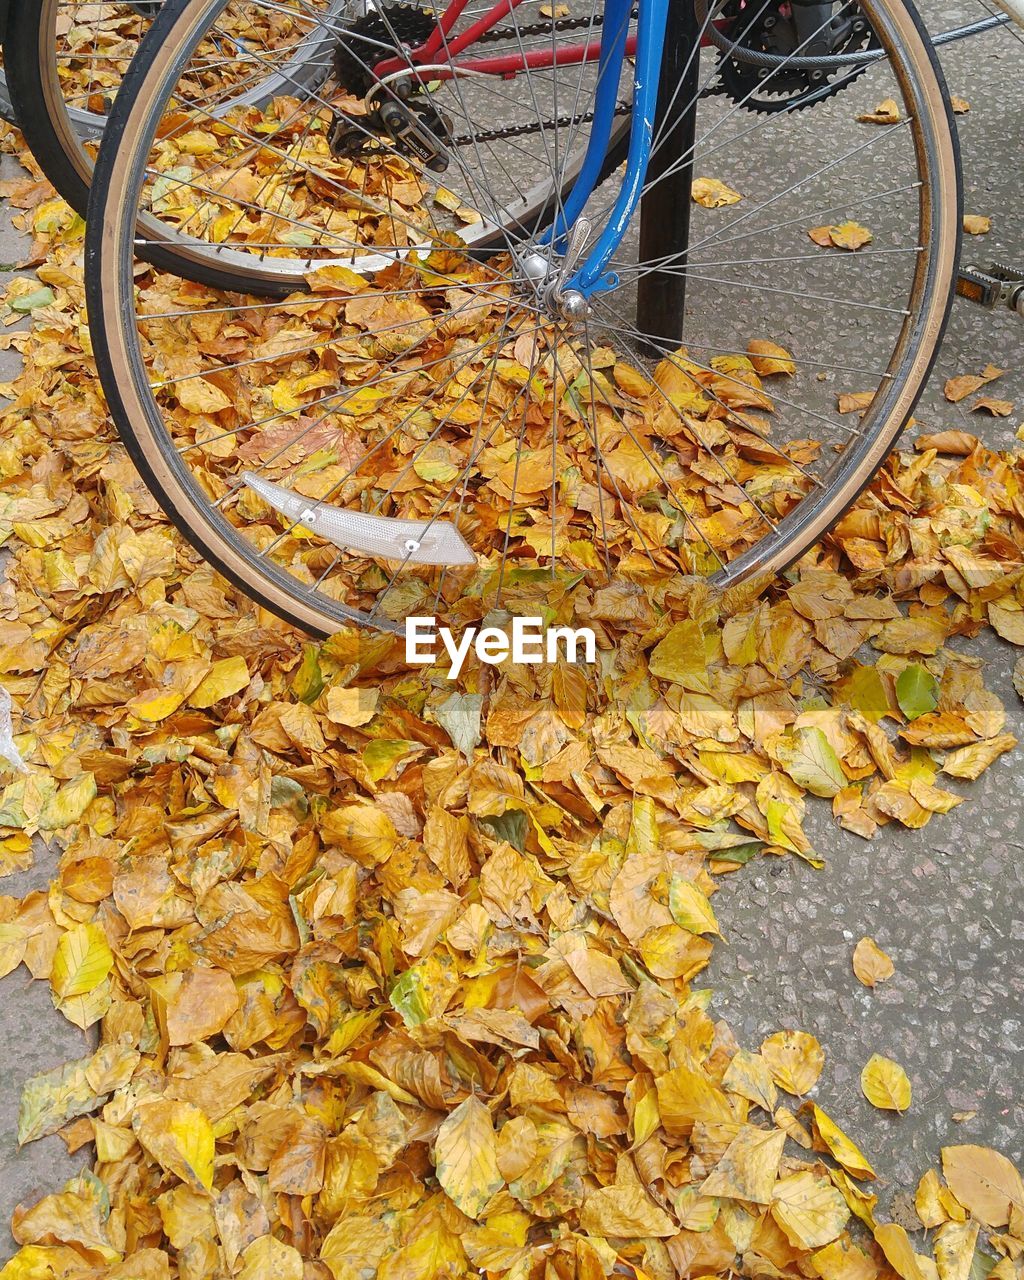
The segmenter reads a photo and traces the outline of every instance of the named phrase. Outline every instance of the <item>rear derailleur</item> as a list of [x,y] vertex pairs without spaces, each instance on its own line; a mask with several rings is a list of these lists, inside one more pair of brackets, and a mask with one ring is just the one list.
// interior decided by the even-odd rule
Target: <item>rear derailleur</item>
[[327,137],[333,156],[355,158],[373,149],[375,142],[417,161],[432,171],[444,173],[451,163],[450,148],[453,144],[452,121],[434,106],[418,80],[406,78],[391,85],[383,83],[366,95],[367,113],[356,117],[336,111]]

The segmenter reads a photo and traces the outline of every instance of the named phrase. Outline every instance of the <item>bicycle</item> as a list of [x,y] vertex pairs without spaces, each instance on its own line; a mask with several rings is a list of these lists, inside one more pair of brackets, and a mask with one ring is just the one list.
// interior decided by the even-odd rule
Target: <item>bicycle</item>
[[[771,0],[689,5],[611,0],[544,23],[521,23],[516,0],[476,8],[455,0],[433,15],[405,6],[356,7],[219,0],[168,0],[126,75],[100,152],[87,221],[88,305],[99,372],[119,432],[149,486],[192,544],[230,579],[279,615],[316,634],[353,622],[397,631],[406,617],[439,609],[485,613],[545,581],[553,610],[570,585],[593,591],[609,577],[664,592],[683,575],[708,575],[724,587],[783,569],[821,539],[874,475],[907,420],[932,364],[954,291],[961,215],[956,144],[940,70],[920,19],[903,0],[788,7]],[[231,63],[230,85],[282,70],[289,49],[306,40],[325,74],[261,105],[227,108],[217,79]],[[806,325],[847,324],[858,345],[848,361],[825,363],[799,343],[779,344],[778,299]],[[199,286],[133,273],[154,224]],[[863,126],[835,103],[898,102],[898,124]],[[241,36],[241,23],[290,26],[272,54]],[[834,407],[834,392],[853,377],[863,385],[852,427]],[[696,161],[722,175],[704,206],[690,201]],[[784,149],[771,166],[742,165],[756,145]],[[862,168],[877,147],[885,157],[885,182]],[[622,298],[638,309],[636,325],[611,304]],[[852,219],[867,209],[876,232]],[[721,298],[742,291],[739,310]]]

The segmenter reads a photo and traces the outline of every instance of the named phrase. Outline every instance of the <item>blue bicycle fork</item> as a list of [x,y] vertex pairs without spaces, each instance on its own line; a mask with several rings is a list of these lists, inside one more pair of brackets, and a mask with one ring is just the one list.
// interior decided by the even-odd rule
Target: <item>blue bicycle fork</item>
[[[562,289],[586,297],[616,287],[619,277],[605,271],[623,239],[641,200],[651,158],[670,0],[639,0],[630,145],[619,195],[602,231]],[[634,0],[605,0],[594,115],[590,138],[579,176],[541,243],[565,252],[571,231],[597,186],[608,153]]]

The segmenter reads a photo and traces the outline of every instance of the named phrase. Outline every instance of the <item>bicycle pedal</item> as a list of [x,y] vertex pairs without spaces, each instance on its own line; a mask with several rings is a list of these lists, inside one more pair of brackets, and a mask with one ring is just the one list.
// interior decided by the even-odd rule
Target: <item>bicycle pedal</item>
[[443,520],[415,521],[350,511],[316,499],[308,498],[250,472],[244,472],[240,479],[272,508],[292,522],[292,529],[299,525],[317,534],[344,551],[412,564],[442,567],[475,566],[477,557],[452,522]]
[[961,268],[957,289],[958,294],[991,310],[1002,304],[1024,318],[1024,271],[998,263],[990,263],[987,270],[970,267]]

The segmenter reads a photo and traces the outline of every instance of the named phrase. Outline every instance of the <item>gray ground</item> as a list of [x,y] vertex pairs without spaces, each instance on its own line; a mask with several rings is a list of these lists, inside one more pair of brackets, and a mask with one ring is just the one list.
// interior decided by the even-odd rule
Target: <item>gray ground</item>
[[[945,1143],[970,1142],[993,1145],[1019,1164],[1024,1154],[1024,983],[1019,962],[1024,934],[1024,803],[1020,750],[1004,757],[976,783],[963,785],[964,805],[916,833],[891,824],[869,844],[836,829],[822,805],[808,826],[828,865],[819,873],[795,860],[763,861],[729,879],[715,902],[728,944],[717,946],[706,980],[716,993],[715,1005],[743,1043],[755,1047],[762,1037],[781,1027],[812,1031],[826,1048],[826,1065],[815,1098],[860,1144],[884,1182],[882,1197],[913,1187]],[[1005,30],[945,48],[942,59],[950,91],[971,101],[971,112],[959,117],[967,211],[993,217],[990,235],[966,238],[964,262],[985,266],[990,259],[1024,263],[1024,212],[1007,179],[1020,169],[1024,103],[1017,88],[1024,68],[1024,48]],[[916,415],[923,425],[969,429],[1000,449],[1013,447],[1015,431],[1024,417],[1024,323],[1008,313],[995,315],[958,302],[935,373]],[[979,372],[988,360],[1008,370],[995,393],[1016,402],[1011,418],[993,420],[944,401],[941,385],[954,374]],[[914,1105],[904,1117],[877,1111],[860,1095],[859,1076],[862,1065],[877,1051],[900,1062],[913,1081]],[[1008,708],[1008,728],[1024,741],[1024,708],[1009,678],[1018,651],[989,632],[956,646],[984,661],[987,681]],[[871,992],[857,981],[850,966],[853,947],[863,935],[872,935],[894,960],[897,975]],[[923,6],[932,32],[978,16],[978,5]]]
[[[1024,934],[1024,819],[1019,752],[1001,759],[978,783],[965,785],[966,804],[917,833],[890,826],[871,844],[835,829],[824,805],[815,809],[808,825],[828,866],[817,873],[796,859],[764,860],[729,878],[715,903],[727,942],[718,945],[707,979],[716,992],[715,1007],[750,1048],[779,1027],[802,1028],[819,1036],[828,1057],[816,1097],[862,1146],[881,1176],[883,1197],[913,1186],[947,1141],[992,1143],[1018,1162],[1022,1156],[1024,984],[1018,959]],[[965,260],[983,265],[990,257],[1024,263],[1024,216],[1019,197],[1024,46],[1005,30],[942,51],[951,92],[970,99],[971,113],[959,118],[969,212],[992,215],[992,233],[967,242]],[[13,1206],[54,1188],[80,1166],[54,1137],[17,1152],[14,1132],[23,1081],[85,1051],[83,1036],[51,1009],[46,987],[14,976],[4,981],[0,1006],[0,1258],[12,1249],[6,1227]],[[998,447],[1009,447],[1024,413],[1023,322],[1008,315],[994,316],[958,303],[932,384],[917,415],[929,427],[964,425]],[[952,374],[979,371],[989,360],[1009,370],[993,393],[1017,401],[1013,417],[994,421],[944,402],[941,385]],[[859,1095],[859,1069],[875,1051],[897,1059],[913,1079],[914,1105],[903,1118],[877,1112]],[[989,633],[965,647],[986,663],[987,679],[1007,703],[1010,728],[1024,739],[1024,710],[1009,681],[1014,652]],[[896,962],[896,977],[872,993],[854,979],[849,959],[855,942],[866,933],[874,936]],[[925,2],[925,15],[933,32],[982,14],[974,0],[938,4]],[[818,333],[820,358],[843,362],[854,334],[831,328]],[[35,871],[3,882],[2,891],[16,895],[45,882],[53,862],[41,851]],[[0,264],[18,260],[24,243],[0,215]],[[794,303],[785,329],[799,332],[802,309]],[[11,374],[0,352],[0,378]]]

